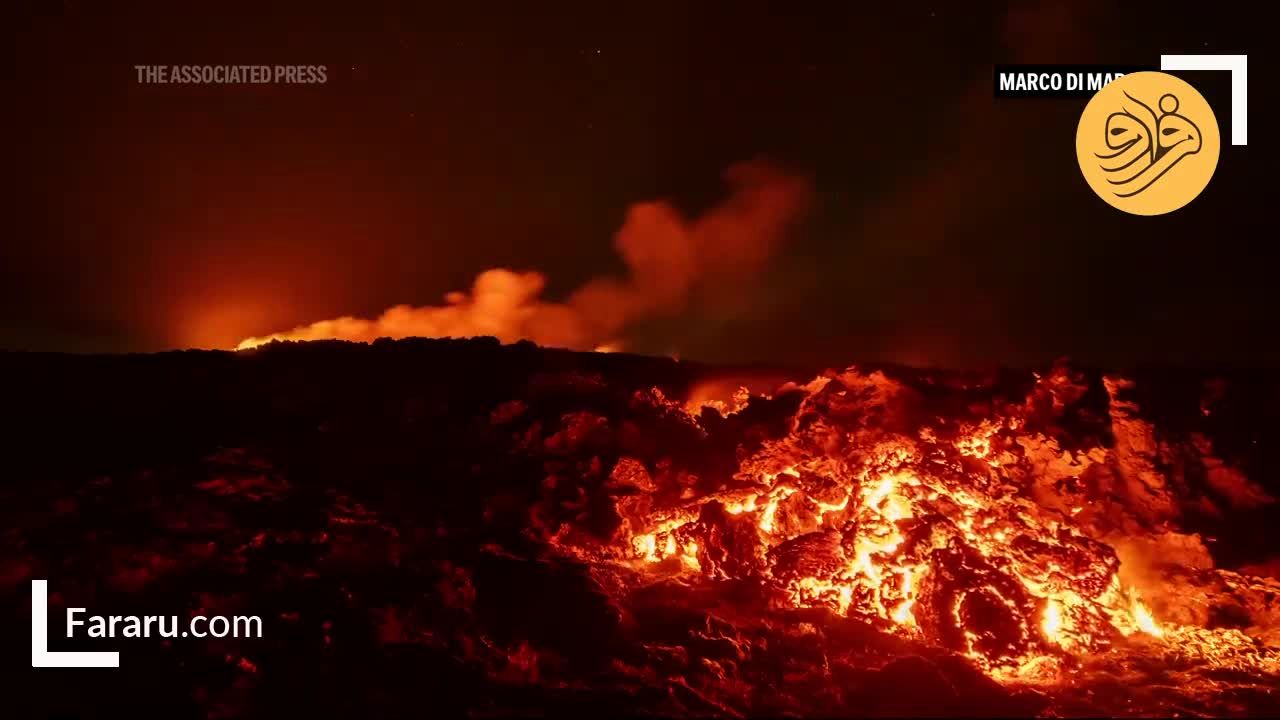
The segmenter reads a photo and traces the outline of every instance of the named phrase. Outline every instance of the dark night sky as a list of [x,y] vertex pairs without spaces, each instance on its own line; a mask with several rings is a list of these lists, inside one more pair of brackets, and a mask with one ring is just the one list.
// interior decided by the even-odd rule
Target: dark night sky
[[[635,328],[636,349],[718,361],[836,362],[875,358],[934,364],[1038,362],[1062,353],[1095,363],[1279,365],[1280,351],[1269,306],[1273,271],[1258,258],[1264,234],[1259,150],[1226,144],[1212,184],[1192,204],[1166,217],[1138,218],[1115,211],[1092,194],[1075,167],[1074,138],[1081,100],[993,100],[992,62],[1156,64],[1160,53],[1248,53],[1251,19],[1217,5],[1045,3],[1005,5],[935,3],[821,4],[802,17],[774,7],[644,3],[635,7],[465,4],[447,11],[427,2],[388,8],[362,2],[340,12],[311,5],[259,7],[233,4],[94,4],[71,0],[31,5],[16,29],[16,227],[0,251],[0,348],[115,351],[232,345],[240,338],[344,314],[370,316],[395,303],[431,304],[494,265],[542,270],[552,298],[621,265],[610,244],[629,203],[665,197],[693,214],[719,200],[724,169],[760,156],[812,178],[817,202],[769,269],[731,312],[700,307]],[[324,64],[329,72],[324,85],[194,86],[137,84],[134,64]],[[1230,123],[1226,74],[1181,73],[1208,97],[1225,132]]]

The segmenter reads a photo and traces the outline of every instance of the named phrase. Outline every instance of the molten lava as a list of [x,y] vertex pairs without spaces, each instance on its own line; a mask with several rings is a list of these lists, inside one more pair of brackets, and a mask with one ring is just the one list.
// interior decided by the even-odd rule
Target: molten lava
[[[1276,580],[1274,459],[1265,443],[1275,433],[1280,381],[1268,376],[1110,376],[1058,366],[1043,374],[858,368],[736,393],[728,377],[753,382],[742,370],[624,354],[580,353],[489,340],[278,344],[247,354],[195,353],[119,357],[2,357],[17,392],[16,469],[0,509],[10,529],[0,573],[11,623],[27,623],[26,579],[56,576],[62,604],[262,615],[270,631],[261,638],[131,646],[118,697],[131,709],[142,693],[163,694],[170,715],[258,716],[356,706],[379,718],[420,715],[423,707],[458,716],[850,717],[957,716],[1227,716],[1280,715],[1280,584]],[[99,711],[101,693],[71,697],[55,677],[36,673],[40,702],[63,701],[83,715]]]
[[[664,485],[625,459],[613,472],[621,527],[609,543],[599,543],[565,524],[552,540],[562,553],[589,563],[624,595],[655,584],[712,588],[744,583],[761,589],[773,610],[822,608],[839,617],[966,657],[995,680],[1012,685],[1062,684],[1083,667],[1159,654],[1205,668],[1235,668],[1273,679],[1280,670],[1280,640],[1261,616],[1254,628],[1213,629],[1193,623],[1181,586],[1167,578],[1140,588],[1116,549],[1137,536],[1158,544],[1199,543],[1199,538],[1178,534],[1178,492],[1154,469],[1149,426],[1136,419],[1122,379],[1108,379],[1114,440],[1065,451],[1045,423],[1081,393],[1064,370],[1042,378],[1022,402],[1009,402],[982,417],[922,417],[916,393],[879,373],[849,371],[810,382],[786,435],[741,458],[733,480],[713,489],[688,478]],[[1274,614],[1280,583],[1211,570],[1254,605]],[[750,404],[741,395],[730,405],[700,399],[688,410],[725,416]]]

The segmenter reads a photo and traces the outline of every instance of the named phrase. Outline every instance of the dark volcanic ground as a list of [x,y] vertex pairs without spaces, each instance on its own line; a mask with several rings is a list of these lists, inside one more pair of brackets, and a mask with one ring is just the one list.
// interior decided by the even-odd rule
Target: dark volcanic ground
[[[698,383],[726,371],[667,359],[544,350],[522,342],[405,340],[399,342],[279,344],[241,354],[197,351],[123,356],[0,354],[8,421],[0,496],[0,587],[10,673],[35,715],[149,709],[170,717],[401,716],[602,713],[684,714],[1018,714],[1044,712],[1051,700],[1038,692],[1002,688],[962,660],[846,622],[829,628],[842,659],[751,613],[750,605],[702,596],[695,587],[634,598],[623,614],[582,564],[547,552],[530,509],[547,498],[549,483],[605,478],[621,456],[639,459],[652,473],[681,471],[709,480],[732,476],[740,454],[784,433],[796,400],[756,402],[730,419],[704,412],[701,424],[654,399],[652,388],[679,402]],[[1269,375],[1135,372],[1137,403],[1167,439],[1205,434],[1221,458],[1276,494],[1280,383]],[[119,649],[121,670],[31,670],[27,658],[30,578],[50,580],[51,649],[70,649],[60,636],[63,606],[88,607],[93,614],[254,614],[264,618],[264,638],[76,641],[75,649]],[[1218,566],[1275,573],[1275,504],[1247,511],[1191,513],[1187,529],[1207,536]],[[1035,379],[1030,373],[945,374],[886,369],[943,411],[997,395],[1023,396]],[[1092,389],[1061,433],[1093,434],[1106,411],[1097,373],[1086,373]],[[1253,692],[1189,707],[1197,712],[1280,713],[1280,699]],[[616,519],[587,492],[563,501],[584,529],[607,535]],[[731,662],[750,680],[733,704],[707,693],[700,678]],[[1111,688],[1114,697],[1054,706],[1084,713],[1124,711],[1123,688]],[[827,623],[821,610],[786,615],[782,624]],[[585,414],[606,419],[603,428],[583,430],[565,419]]]

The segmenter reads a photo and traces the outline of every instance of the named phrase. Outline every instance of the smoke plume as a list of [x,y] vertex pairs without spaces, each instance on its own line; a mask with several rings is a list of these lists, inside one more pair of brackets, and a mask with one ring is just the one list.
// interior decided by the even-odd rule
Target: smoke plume
[[627,326],[643,318],[678,312],[691,301],[696,291],[737,287],[761,271],[781,241],[787,228],[809,204],[810,188],[806,180],[761,163],[734,165],[725,175],[731,193],[722,204],[691,220],[670,204],[659,200],[631,206],[613,244],[628,268],[625,277],[596,277],[558,303],[541,298],[547,278],[540,272],[495,268],[480,272],[469,291],[448,293],[444,305],[416,307],[397,304],[374,319],[346,317],[320,321],[262,337],[250,337],[240,342],[237,349],[251,348],[274,340],[342,339],[367,342],[377,338],[494,336],[506,343],[525,338],[545,346],[584,349],[620,346]]

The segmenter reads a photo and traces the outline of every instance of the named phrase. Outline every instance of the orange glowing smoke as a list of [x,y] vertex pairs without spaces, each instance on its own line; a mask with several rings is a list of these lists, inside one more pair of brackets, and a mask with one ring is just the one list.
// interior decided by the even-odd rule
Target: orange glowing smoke
[[448,293],[443,306],[394,306],[375,319],[341,317],[239,342],[237,349],[251,348],[275,340],[341,339],[367,342],[378,338],[494,336],[506,343],[525,338],[545,346],[590,349],[601,346],[616,348],[626,327],[640,318],[681,310],[703,284],[731,287],[757,274],[773,253],[787,229],[808,203],[809,189],[806,181],[757,162],[733,167],[725,175],[732,191],[725,203],[690,221],[667,202],[648,202],[632,206],[613,243],[629,269],[625,278],[601,277],[588,282],[562,302],[548,302],[541,297],[547,279],[540,273],[497,268],[480,272],[469,291]]

